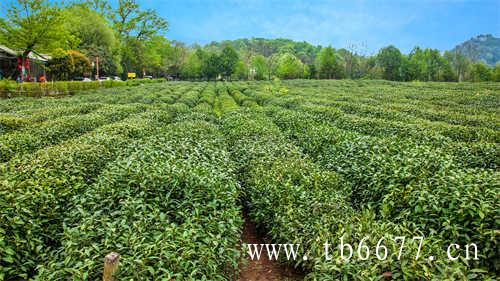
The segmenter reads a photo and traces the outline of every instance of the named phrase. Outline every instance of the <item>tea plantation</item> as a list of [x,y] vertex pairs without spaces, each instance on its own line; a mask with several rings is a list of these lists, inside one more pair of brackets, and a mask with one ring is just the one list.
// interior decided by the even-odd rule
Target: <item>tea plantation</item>
[[[307,280],[387,280],[388,273],[393,280],[499,280],[500,270],[500,83],[402,83],[383,81],[333,81],[292,80],[284,82],[173,82],[93,90],[66,97],[0,99],[0,280],[102,280],[103,257],[110,252],[119,252],[121,257],[117,280],[237,280],[240,260],[248,258],[240,238],[245,215],[257,224],[270,243],[300,244],[300,259],[288,261],[283,254],[281,261],[304,271]],[[354,246],[352,258],[348,263],[334,250],[341,240]],[[477,245],[477,258],[466,256],[465,245]],[[329,260],[325,256],[325,242],[332,243]],[[406,237],[405,248],[400,252],[401,242],[394,237]]]

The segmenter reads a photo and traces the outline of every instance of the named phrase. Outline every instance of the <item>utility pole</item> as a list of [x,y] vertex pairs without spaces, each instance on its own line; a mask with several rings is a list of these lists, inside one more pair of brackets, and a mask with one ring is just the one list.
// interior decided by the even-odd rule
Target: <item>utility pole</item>
[[96,57],[96,80],[98,81],[100,76],[99,73],[99,57]]

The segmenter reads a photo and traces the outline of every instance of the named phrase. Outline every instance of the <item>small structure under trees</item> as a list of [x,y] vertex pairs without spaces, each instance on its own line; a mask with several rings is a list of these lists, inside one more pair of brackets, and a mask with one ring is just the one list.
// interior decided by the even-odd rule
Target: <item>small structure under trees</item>
[[33,51],[23,60],[20,53],[0,44],[0,68],[3,78],[17,79],[24,72],[24,76],[26,81],[33,81],[42,75],[46,76],[45,70],[45,66],[50,58],[49,56],[45,55],[39,54]]

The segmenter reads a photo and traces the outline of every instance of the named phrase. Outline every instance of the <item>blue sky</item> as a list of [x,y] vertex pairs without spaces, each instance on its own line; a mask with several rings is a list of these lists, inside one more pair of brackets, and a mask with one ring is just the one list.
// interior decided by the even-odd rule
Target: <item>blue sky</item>
[[300,41],[304,40],[314,44],[329,45],[336,47],[344,47],[350,44],[364,45],[367,53],[371,53],[388,44],[394,44],[404,52],[408,52],[416,45],[444,50],[452,49],[455,45],[479,34],[490,33],[498,37],[500,33],[500,0],[487,1],[431,0],[369,1],[299,0],[294,1],[272,0],[138,0],[141,6],[155,9],[170,22],[170,29],[166,34],[168,38],[186,42],[203,44],[216,40],[256,37],[273,38],[288,38]]

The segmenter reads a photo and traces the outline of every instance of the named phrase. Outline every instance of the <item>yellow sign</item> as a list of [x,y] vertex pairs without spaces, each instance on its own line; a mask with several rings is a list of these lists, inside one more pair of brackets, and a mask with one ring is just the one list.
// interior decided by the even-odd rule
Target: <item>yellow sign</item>
[[128,76],[126,77],[131,78],[136,78],[136,73],[128,73]]

